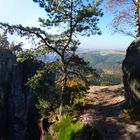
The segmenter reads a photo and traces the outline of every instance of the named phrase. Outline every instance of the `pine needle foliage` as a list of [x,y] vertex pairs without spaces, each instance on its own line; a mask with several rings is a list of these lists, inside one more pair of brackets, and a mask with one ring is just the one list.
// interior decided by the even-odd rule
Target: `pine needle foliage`
[[[24,53],[17,53],[19,61],[23,62],[28,58],[33,60],[40,57],[42,55],[47,55],[48,53],[52,53],[58,55],[58,59],[54,62],[47,63],[44,69],[46,68],[50,71],[56,71],[56,83],[59,87],[60,99],[60,104],[59,113],[62,117],[62,112],[64,105],[65,107],[64,101],[64,97],[66,94],[67,86],[67,82],[69,79],[77,77],[83,81],[84,81],[86,86],[87,86],[88,81],[86,76],[90,73],[94,73],[95,75],[95,70],[90,68],[88,63],[84,62],[83,59],[78,57],[75,52],[80,43],[78,39],[79,36],[88,36],[92,35],[101,34],[101,32],[98,26],[99,20],[103,15],[102,9],[99,7],[102,1],[103,0],[44,0],[32,0],[35,2],[43,9],[46,11],[46,19],[39,17],[40,27],[25,27],[22,25],[9,25],[8,23],[4,23],[0,22],[0,28],[4,30],[5,33],[16,34],[22,37],[26,37],[28,39],[32,39],[33,43],[36,39],[38,42],[34,50],[28,50]],[[38,72],[31,81],[35,82],[36,80],[34,78],[40,78],[40,74]],[[51,34],[47,32],[50,29],[54,29],[57,31]],[[28,57],[27,53],[31,54]],[[37,86],[37,83],[33,84]]]

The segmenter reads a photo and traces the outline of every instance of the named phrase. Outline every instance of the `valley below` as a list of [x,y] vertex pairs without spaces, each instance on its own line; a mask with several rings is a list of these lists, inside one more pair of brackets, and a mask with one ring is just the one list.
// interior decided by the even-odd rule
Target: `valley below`
[[121,84],[122,82],[122,63],[125,57],[126,53],[125,51],[119,50],[93,50],[88,49],[86,50],[82,49],[84,50],[80,49],[82,50],[78,50],[77,54],[81,57],[85,59],[84,60],[89,62],[91,67],[97,70],[95,71],[100,75],[100,79],[97,81],[93,81],[93,85],[112,85]]

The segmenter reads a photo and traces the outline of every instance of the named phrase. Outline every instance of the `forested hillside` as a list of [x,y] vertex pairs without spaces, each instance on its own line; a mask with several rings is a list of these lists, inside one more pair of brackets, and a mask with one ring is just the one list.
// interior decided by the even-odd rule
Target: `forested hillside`
[[96,68],[97,72],[101,75],[100,84],[117,84],[122,83],[122,61],[124,60],[125,56],[125,51],[113,50],[78,50],[78,52],[77,53],[87,61],[89,61],[91,66],[94,68]]

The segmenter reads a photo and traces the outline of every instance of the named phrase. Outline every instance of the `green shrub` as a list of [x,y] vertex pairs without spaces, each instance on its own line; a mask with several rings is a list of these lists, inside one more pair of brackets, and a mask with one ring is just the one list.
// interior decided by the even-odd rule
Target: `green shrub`
[[61,121],[56,123],[53,127],[54,130],[57,134],[57,140],[101,140],[101,137],[97,130],[93,127],[88,125],[84,126],[81,121],[73,121],[72,117],[69,116],[65,118]]
[[73,134],[77,133],[79,131],[83,128],[83,125],[81,121],[76,121],[74,122],[72,118],[73,117],[68,117],[64,118],[61,122],[56,123],[53,128],[55,129],[53,130],[57,133],[58,139],[59,140],[72,140],[73,136]]

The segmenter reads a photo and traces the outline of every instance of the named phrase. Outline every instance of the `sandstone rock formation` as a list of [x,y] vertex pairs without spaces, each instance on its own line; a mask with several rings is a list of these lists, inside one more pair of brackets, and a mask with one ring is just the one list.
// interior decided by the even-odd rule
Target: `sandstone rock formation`
[[124,83],[125,91],[125,95],[128,102],[132,110],[131,111],[136,115],[140,113],[140,40],[138,39],[131,43],[132,44],[128,47],[126,57],[123,62],[122,66],[123,74]]
[[17,62],[15,57],[10,50],[2,49],[0,51],[0,140],[38,140],[39,138],[39,132],[37,124],[38,119],[37,112],[35,105],[36,97],[34,93],[29,87],[25,86],[26,81],[27,83],[27,78],[33,75],[38,67],[39,67],[39,64],[35,64],[30,62],[26,62],[21,64]]

